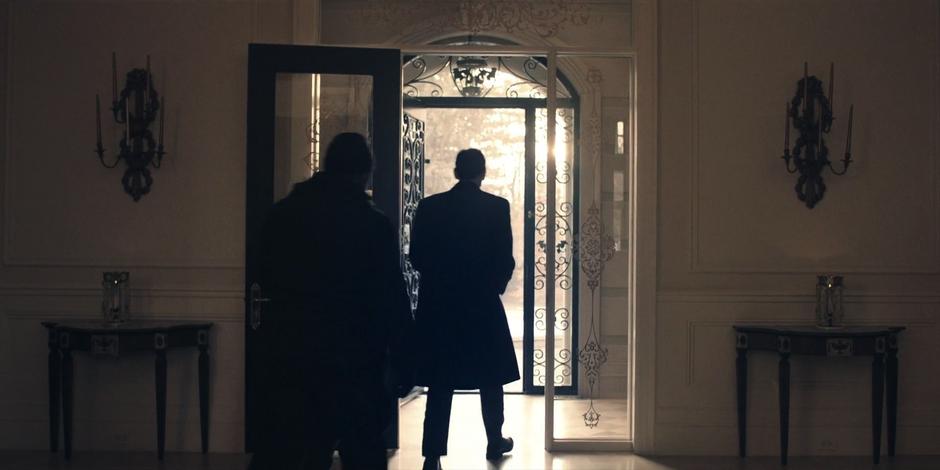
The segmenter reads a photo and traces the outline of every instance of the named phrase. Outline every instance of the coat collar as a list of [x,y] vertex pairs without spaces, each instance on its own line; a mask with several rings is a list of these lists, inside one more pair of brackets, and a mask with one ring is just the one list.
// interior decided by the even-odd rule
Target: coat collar
[[300,183],[296,184],[292,193],[301,197],[308,196],[312,196],[316,194],[327,194],[333,202],[343,201],[354,202],[364,202],[371,203],[371,199],[369,195],[356,185],[343,177],[323,172],[318,172],[309,179]]
[[451,190],[461,192],[480,192],[481,190],[480,186],[470,182],[466,181],[458,181]]

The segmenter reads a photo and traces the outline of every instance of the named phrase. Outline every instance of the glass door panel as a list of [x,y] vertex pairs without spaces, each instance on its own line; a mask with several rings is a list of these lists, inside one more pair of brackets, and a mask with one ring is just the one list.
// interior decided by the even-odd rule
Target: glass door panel
[[275,200],[285,197],[295,184],[308,178],[319,169],[320,159],[330,141],[338,134],[344,132],[357,132],[362,134],[371,142],[372,76],[366,75],[287,73],[278,73],[276,77],[275,124]]
[[[577,394],[564,396],[556,390],[545,398],[551,400],[551,439],[550,446],[555,449],[560,442],[579,442],[588,447],[598,441],[628,444],[632,437],[632,326],[630,307],[630,247],[627,239],[633,165],[632,60],[628,58],[569,57],[565,58],[565,65],[587,71],[587,82],[579,91],[581,98],[581,116],[570,116],[564,107],[558,107],[555,154],[558,177],[556,181],[557,231],[555,298],[557,306],[555,318],[555,342],[545,347],[555,354],[554,376],[563,378],[571,366],[579,369],[580,383],[576,384]],[[578,226],[570,229],[576,236],[565,233],[564,219],[572,192],[571,183],[564,177],[566,169],[565,156],[573,151],[580,152],[580,166],[574,177],[580,185]],[[579,305],[580,317],[569,341],[564,334],[565,306],[572,302]],[[584,130],[575,150],[565,139],[570,118]],[[572,282],[580,282],[580,298],[568,299],[564,285],[572,271],[578,274]],[[561,248],[562,243],[574,244],[572,253]]]

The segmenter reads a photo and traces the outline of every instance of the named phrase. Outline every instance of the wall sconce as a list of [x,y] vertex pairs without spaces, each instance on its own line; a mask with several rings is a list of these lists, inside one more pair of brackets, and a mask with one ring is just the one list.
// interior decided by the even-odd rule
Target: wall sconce
[[[834,64],[830,66],[829,92],[828,97],[823,93],[822,82],[814,76],[808,76],[808,64],[804,62],[804,78],[798,82],[796,95],[786,106],[785,145],[783,157],[789,174],[799,172],[800,176],[794,188],[799,199],[811,209],[823,198],[826,188],[822,178],[822,171],[826,166],[836,175],[845,175],[851,162],[851,142],[854,105],[850,106],[847,137],[842,170],[836,170],[829,159],[829,151],[822,134],[830,132],[834,119],[832,108],[834,92]],[[791,157],[789,147],[789,136],[791,125],[799,132]],[[794,162],[791,169],[791,158]]]
[[[122,179],[124,189],[137,203],[143,195],[148,194],[153,181],[149,167],[159,168],[165,154],[163,143],[164,115],[164,98],[160,98],[155,89],[150,67],[150,56],[147,55],[147,69],[132,69],[127,74],[124,88],[118,95],[117,78],[116,53],[112,53],[112,104],[111,109],[115,123],[124,124],[124,133],[119,145],[119,152],[113,163],[106,163],[104,156],[105,150],[102,143],[100,97],[96,94],[97,155],[102,165],[108,168],[115,168],[122,160],[128,165]],[[158,112],[160,121],[158,141],[154,139],[149,127],[157,117]]]

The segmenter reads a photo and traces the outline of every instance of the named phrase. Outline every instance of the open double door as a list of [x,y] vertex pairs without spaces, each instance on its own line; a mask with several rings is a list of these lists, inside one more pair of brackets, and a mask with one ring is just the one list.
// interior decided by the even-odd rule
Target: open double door
[[[405,257],[411,215],[423,192],[423,123],[402,112],[401,50],[252,44],[249,49],[247,122],[246,253],[246,327],[245,331],[246,377],[246,449],[253,451],[260,441],[258,424],[265,412],[260,399],[264,394],[263,372],[270,364],[262,346],[266,331],[279,317],[266,303],[264,286],[259,284],[260,272],[255,242],[270,206],[288,193],[294,183],[307,179],[318,166],[319,155],[338,132],[357,131],[369,137],[375,159],[371,189],[374,202],[388,216],[401,235],[404,273],[414,295],[417,281]],[[398,405],[391,399],[389,405],[395,417],[386,435],[389,448],[398,448]],[[536,231],[534,220],[526,222],[526,253],[535,252],[536,241],[532,236]],[[533,357],[523,354],[525,375],[531,380]],[[536,200],[534,186],[527,184],[526,208]],[[527,166],[535,166],[535,149],[526,152]],[[534,278],[533,269],[526,269],[527,285]],[[531,338],[525,346],[525,351],[534,351]],[[555,350],[546,343],[547,354],[554,357]],[[527,131],[527,141],[535,139],[534,131]],[[535,311],[530,298],[525,311]],[[557,366],[546,363],[545,368],[555,372]],[[551,392],[565,393],[561,384]],[[544,177],[541,183],[554,182],[555,178]],[[575,154],[578,148],[574,145],[567,153]],[[543,193],[556,193],[553,185]],[[545,155],[543,164],[555,160]],[[572,320],[576,336],[576,315]],[[577,385],[569,385],[571,394]],[[545,324],[557,325],[553,319]],[[536,114],[534,107],[526,112]],[[558,249],[564,248],[564,237]],[[555,373],[545,375],[553,379]]]

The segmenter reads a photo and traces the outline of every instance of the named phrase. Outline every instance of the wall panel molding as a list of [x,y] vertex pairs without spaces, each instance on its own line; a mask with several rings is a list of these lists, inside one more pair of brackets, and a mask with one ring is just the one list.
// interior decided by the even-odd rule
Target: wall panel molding
[[[0,285],[0,297],[101,297],[101,288],[55,286],[51,285],[45,286],[20,286]],[[158,298],[196,298],[233,299],[242,300],[244,296],[244,290],[224,289],[194,289],[160,288],[137,289],[133,288],[130,291],[131,298],[149,297]]]
[[[664,453],[734,455],[737,443],[734,382],[735,354],[733,324],[811,326],[813,321],[812,302],[775,304],[759,302],[685,302],[663,304],[659,310],[658,387],[661,391],[656,404],[657,451]],[[826,359],[800,355],[792,357],[791,396],[791,449],[793,455],[824,455],[834,450],[821,443],[829,439],[840,453],[864,452],[870,445],[870,357]],[[894,324],[909,327],[901,337],[899,398],[899,452],[907,454],[934,454],[938,449],[935,435],[940,409],[932,398],[938,389],[935,377],[927,372],[938,349],[934,339],[940,328],[940,320],[933,303],[896,305],[891,302],[872,305],[860,301],[852,311],[850,325],[868,326]],[[748,415],[749,454],[775,453],[778,447],[777,422],[777,355],[771,352],[750,355]]]
[[9,254],[9,233],[13,224],[6,220],[3,237],[4,242],[0,247],[3,251],[2,266],[16,268],[84,268],[113,269],[116,265],[130,270],[147,269],[203,269],[236,270],[244,269],[244,262],[233,260],[201,260],[194,258],[172,260],[159,258],[160,257],[138,259],[130,263],[125,260],[93,258],[59,259],[46,259],[35,257],[16,256]]
[[[3,147],[1,180],[3,185],[0,206],[0,219],[2,223],[2,236],[0,240],[0,263],[3,267],[22,268],[89,268],[112,269],[116,266],[134,269],[155,268],[182,269],[207,269],[234,270],[243,269],[242,250],[219,256],[203,256],[198,249],[191,253],[169,254],[128,254],[103,256],[78,252],[64,256],[48,255],[34,248],[22,249],[22,234],[17,239],[18,222],[15,216],[26,212],[12,196],[18,180],[14,168],[16,142],[21,138],[13,132],[14,119],[6,119],[3,131],[5,135]],[[6,4],[9,17],[8,22],[6,60],[6,86],[3,92],[8,116],[14,112],[14,82],[23,72],[23,65],[29,63],[20,50],[23,11],[33,12],[37,9],[78,8],[82,11],[91,8],[104,9],[111,5],[117,8],[127,8],[127,2],[118,0],[84,1],[59,1],[23,2],[12,1]],[[151,8],[177,9],[184,12],[188,9],[196,9],[201,15],[214,8],[234,13],[218,21],[242,21],[242,13],[248,22],[244,26],[243,42],[247,45],[258,25],[262,2],[258,0],[246,0],[232,1],[213,0],[205,2],[186,2],[170,1],[141,3]],[[120,188],[120,173],[108,176],[108,183]],[[89,158],[81,164],[98,165],[89,150]],[[150,210],[142,201],[136,209],[141,211]],[[167,84],[177,92],[180,88],[180,83]],[[114,193],[116,198],[127,197],[121,190]],[[245,10],[239,14],[233,7],[241,7]],[[104,215],[97,215],[96,221],[100,222]],[[158,185],[161,174],[156,176]],[[21,68],[13,70],[18,63]],[[163,174],[164,179],[172,176]]]
[[[708,249],[701,238],[702,207],[701,180],[702,151],[701,144],[702,123],[701,116],[701,73],[703,65],[702,44],[701,0],[690,0],[691,32],[690,39],[691,61],[691,98],[689,118],[691,151],[689,205],[690,210],[689,245],[690,250],[689,269],[690,273],[725,274],[803,274],[820,272],[818,267],[779,269],[761,262],[744,264],[722,263],[710,263],[702,260],[704,250]],[[940,183],[940,136],[934,131],[930,137],[933,155],[924,155],[929,159],[930,203],[933,208],[931,212],[930,232],[926,237],[931,250],[932,262],[918,266],[871,264],[853,264],[828,266],[826,270],[843,274],[895,275],[901,274],[928,275],[940,275]],[[940,83],[940,32],[934,36],[933,52],[934,62],[929,83]],[[933,130],[940,128],[940,88],[933,86],[928,100],[935,103],[931,117]],[[831,181],[835,176],[828,172],[824,177]],[[859,163],[853,170],[860,171]],[[875,111],[869,110],[869,115]]]
[[[131,313],[132,320],[151,321],[204,321],[220,323],[243,323],[245,318],[243,313],[182,313],[178,314],[168,313],[155,313],[137,314]],[[91,316],[85,313],[76,314],[63,311],[8,311],[2,315],[11,320],[28,321],[101,321],[101,316]]]

